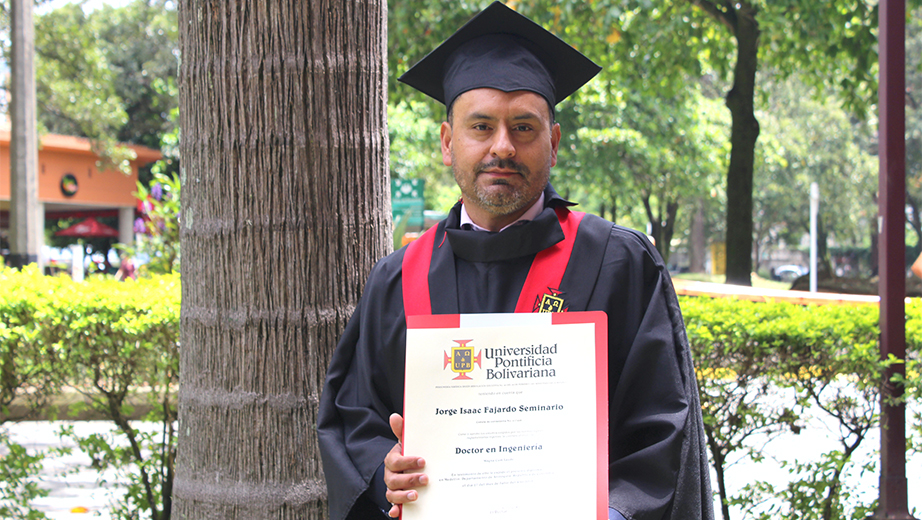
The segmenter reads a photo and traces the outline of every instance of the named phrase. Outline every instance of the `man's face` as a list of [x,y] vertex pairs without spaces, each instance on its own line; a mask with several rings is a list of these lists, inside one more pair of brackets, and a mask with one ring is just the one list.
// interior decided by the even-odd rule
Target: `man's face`
[[493,89],[483,88],[462,93],[453,103],[451,121],[441,124],[441,145],[444,164],[452,167],[456,181],[461,189],[467,210],[473,220],[480,225],[496,223],[505,225],[515,220],[539,197],[549,180],[550,168],[556,164],[560,133],[559,125],[552,123],[547,101],[539,95],[528,91],[505,92]]

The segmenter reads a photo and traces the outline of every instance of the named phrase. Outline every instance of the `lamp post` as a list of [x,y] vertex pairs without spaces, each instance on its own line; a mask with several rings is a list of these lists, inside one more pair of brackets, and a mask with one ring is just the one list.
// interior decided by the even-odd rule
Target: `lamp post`
[[810,248],[809,281],[809,290],[814,293],[817,292],[817,260],[818,238],[818,219],[819,197],[819,190],[817,182],[813,182],[810,186]]

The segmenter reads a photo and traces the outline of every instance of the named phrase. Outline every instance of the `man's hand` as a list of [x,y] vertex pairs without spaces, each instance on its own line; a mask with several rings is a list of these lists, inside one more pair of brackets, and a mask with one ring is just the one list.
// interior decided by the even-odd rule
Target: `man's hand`
[[424,459],[420,457],[407,456],[401,455],[402,449],[401,443],[403,426],[403,420],[401,415],[395,413],[390,416],[389,422],[394,434],[398,438],[398,442],[387,455],[384,461],[385,465],[384,480],[387,488],[386,498],[393,505],[388,514],[391,518],[397,518],[400,513],[400,504],[415,501],[418,497],[418,492],[413,489],[428,484],[428,476],[422,473],[416,472],[424,467],[425,463]]

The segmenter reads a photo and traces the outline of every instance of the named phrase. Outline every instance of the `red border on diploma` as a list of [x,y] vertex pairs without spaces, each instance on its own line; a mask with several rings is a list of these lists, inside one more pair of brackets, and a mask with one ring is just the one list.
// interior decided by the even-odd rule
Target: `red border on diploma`
[[420,315],[408,316],[406,319],[408,329],[421,329],[444,328],[460,328],[460,314],[444,314],[442,315]]
[[[551,325],[592,323],[594,326],[596,347],[595,352],[596,373],[597,461],[596,491],[597,503],[597,520],[608,520],[608,462],[609,458],[608,433],[608,322],[606,313],[599,311],[551,313]],[[407,329],[460,328],[461,314],[446,314],[444,315],[422,315],[408,316],[406,319]],[[407,418],[403,409],[405,425]],[[400,517],[403,518],[402,507]]]

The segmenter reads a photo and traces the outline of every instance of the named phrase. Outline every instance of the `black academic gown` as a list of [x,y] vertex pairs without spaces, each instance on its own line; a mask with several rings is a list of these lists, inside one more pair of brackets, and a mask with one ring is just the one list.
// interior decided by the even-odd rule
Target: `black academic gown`
[[[609,337],[609,505],[631,520],[663,519],[690,520],[714,518],[699,399],[685,330],[672,284],[662,260],[644,235],[587,214],[583,219],[559,290],[569,311],[601,310],[607,312]],[[401,277],[404,248],[381,260],[372,270],[363,295],[335,351],[321,398],[318,431],[332,520],[384,518],[379,507],[365,493],[395,441],[387,420],[392,412],[402,413],[406,332]],[[438,225],[429,278],[433,314],[513,312],[534,255],[564,238],[553,207],[568,204],[549,185],[545,192],[545,209],[534,221],[496,233],[459,230],[460,205],[455,205],[447,219]]]

